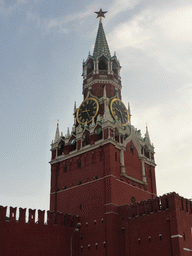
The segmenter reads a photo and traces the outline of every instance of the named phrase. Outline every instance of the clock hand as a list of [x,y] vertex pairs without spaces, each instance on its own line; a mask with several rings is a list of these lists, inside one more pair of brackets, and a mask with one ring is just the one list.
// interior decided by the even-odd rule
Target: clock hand
[[123,122],[123,116],[121,110],[120,110],[115,107],[116,110],[120,113],[121,117],[121,121]]
[[91,110],[88,110],[86,109],[86,110],[80,112],[87,112]]
[[86,110],[87,114],[90,120],[90,116],[87,109]]

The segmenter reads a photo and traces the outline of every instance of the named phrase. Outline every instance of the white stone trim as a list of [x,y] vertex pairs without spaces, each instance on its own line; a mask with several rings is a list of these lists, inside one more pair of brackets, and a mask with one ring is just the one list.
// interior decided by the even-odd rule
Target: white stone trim
[[[116,180],[120,182],[121,182],[136,189],[142,190],[141,189],[141,188],[134,186],[134,187],[130,184],[129,184],[126,182],[122,181],[118,179]],[[157,194],[152,193],[146,190],[143,191],[151,195],[155,195],[153,196],[157,197]],[[136,180],[136,182],[137,182],[137,181]]]
[[184,248],[182,249],[186,251],[192,252],[192,249]]
[[55,192],[49,193],[52,194],[59,193],[69,190],[79,187],[86,185],[91,183],[96,182],[109,177],[113,177],[116,178],[116,176],[112,175],[109,175],[105,176],[96,180],[94,180],[80,184],[81,185],[78,185],[68,188]]
[[107,203],[109,204],[105,204],[105,206],[110,205],[114,205],[118,207],[118,205],[113,203]]
[[115,86],[116,89],[121,89],[122,87],[121,85],[116,82],[112,79],[104,79],[102,80],[98,79],[94,79],[94,80],[84,85],[83,86],[83,90],[84,90],[89,87],[96,83],[100,83],[98,84],[102,83],[100,84],[106,83],[104,84],[108,83],[113,84],[111,85]]
[[104,214],[110,214],[112,213],[118,215],[120,214],[110,211],[112,212],[107,212]]
[[171,238],[182,238],[183,236],[178,234],[176,235],[172,235]]
[[76,149],[76,150],[69,152],[69,154],[65,155],[58,156],[58,157],[50,161],[49,163],[52,164],[66,160],[72,157],[74,157],[90,151],[94,150],[100,146],[101,144],[101,146],[105,145],[109,143],[113,144],[117,149],[121,150],[123,145],[115,141],[111,138],[110,138],[103,140],[104,139],[97,141],[99,142],[92,145],[88,145],[84,147],[83,147],[79,150]]

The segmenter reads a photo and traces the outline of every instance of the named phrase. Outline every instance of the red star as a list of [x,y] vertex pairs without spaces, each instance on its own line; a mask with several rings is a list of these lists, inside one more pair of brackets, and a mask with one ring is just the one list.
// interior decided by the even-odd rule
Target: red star
[[99,12],[94,12],[97,14],[97,18],[100,17],[104,17],[105,19],[105,15],[103,14],[107,13],[107,11],[105,12],[102,11],[102,9],[100,9]]

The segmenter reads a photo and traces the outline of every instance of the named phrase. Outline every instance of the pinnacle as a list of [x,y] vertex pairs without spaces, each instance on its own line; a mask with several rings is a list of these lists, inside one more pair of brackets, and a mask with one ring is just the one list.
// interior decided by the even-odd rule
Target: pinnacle
[[58,141],[60,137],[59,126],[59,122],[58,120],[57,125],[56,131],[55,138],[54,142],[57,142]]

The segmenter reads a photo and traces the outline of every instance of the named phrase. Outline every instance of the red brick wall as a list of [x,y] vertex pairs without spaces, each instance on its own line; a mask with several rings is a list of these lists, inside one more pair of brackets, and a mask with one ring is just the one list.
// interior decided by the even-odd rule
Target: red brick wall
[[[25,220],[25,209],[20,209],[19,220],[16,220],[16,215],[6,221],[6,208],[0,206],[0,255],[3,256],[53,256],[70,255],[70,243],[71,233],[73,230],[71,227],[71,223],[72,219],[70,215],[57,213],[57,221],[55,221],[53,214],[49,212],[49,220],[47,225],[44,224],[44,212],[39,212],[39,222],[35,223],[33,219],[26,223]],[[74,255],[79,255],[79,237],[76,235],[74,235],[73,240],[73,251]],[[73,220],[74,225],[76,225],[78,218],[74,217]],[[14,209],[11,208],[10,217],[14,213]]]

